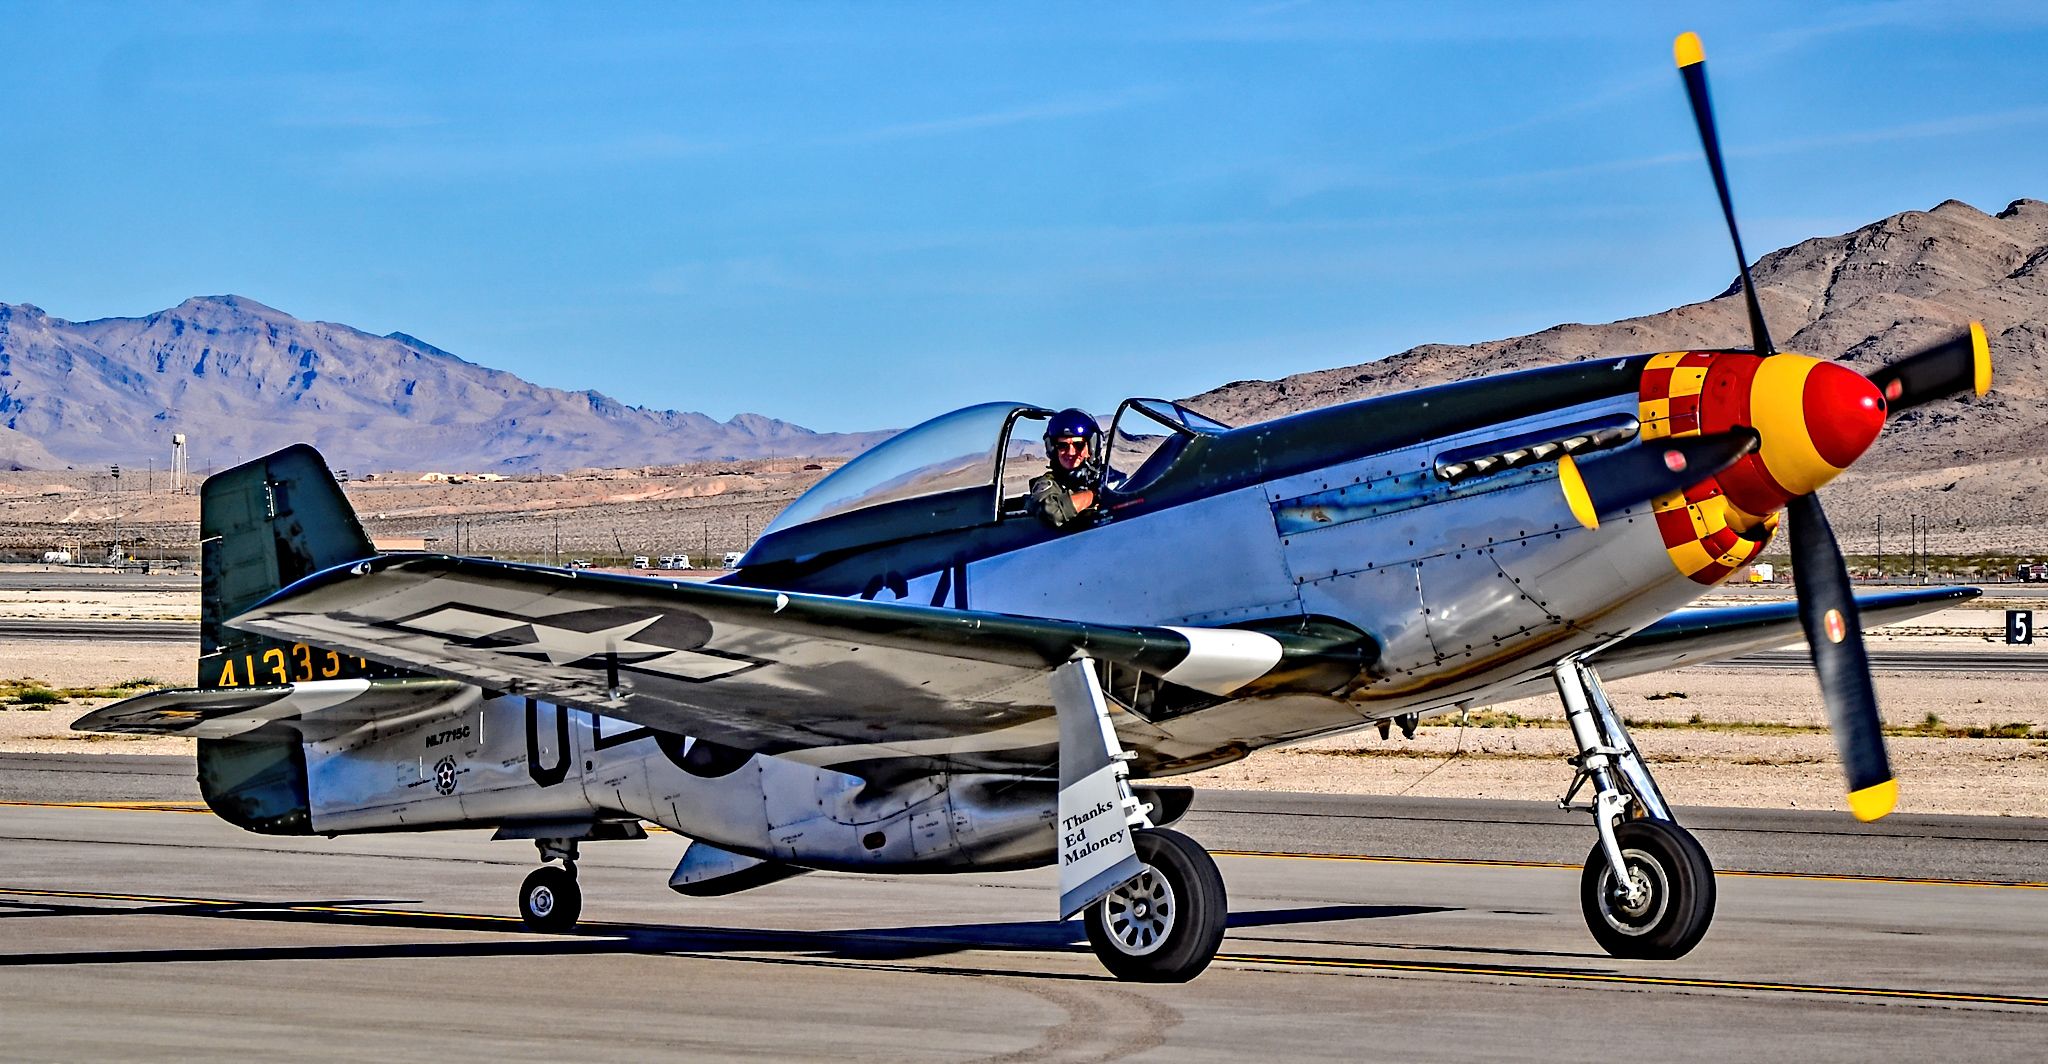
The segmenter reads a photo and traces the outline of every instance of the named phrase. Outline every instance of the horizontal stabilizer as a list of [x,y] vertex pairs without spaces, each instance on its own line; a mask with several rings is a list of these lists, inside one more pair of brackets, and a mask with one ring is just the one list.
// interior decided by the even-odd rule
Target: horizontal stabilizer
[[477,688],[455,681],[440,679],[369,680],[352,679],[257,687],[165,690],[130,698],[87,714],[71,725],[76,731],[177,736],[217,739],[242,735],[274,722],[299,721],[302,731],[316,730],[322,735],[339,734],[367,724],[440,714],[466,708],[482,696]]

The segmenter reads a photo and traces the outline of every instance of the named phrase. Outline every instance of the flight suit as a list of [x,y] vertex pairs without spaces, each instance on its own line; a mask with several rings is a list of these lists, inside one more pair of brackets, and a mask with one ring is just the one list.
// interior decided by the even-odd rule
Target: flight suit
[[1074,504],[1071,490],[1049,471],[1029,482],[1029,509],[1038,518],[1054,528],[1081,528],[1093,523],[1096,517],[1096,510],[1092,507],[1086,511],[1078,510]]

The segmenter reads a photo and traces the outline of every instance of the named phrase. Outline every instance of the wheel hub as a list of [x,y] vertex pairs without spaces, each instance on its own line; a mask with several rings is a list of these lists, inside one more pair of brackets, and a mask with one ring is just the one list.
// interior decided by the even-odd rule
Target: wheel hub
[[1147,866],[1137,877],[1108,894],[1101,903],[1103,923],[1117,949],[1129,955],[1140,956],[1154,952],[1164,944],[1173,931],[1177,915],[1177,904],[1171,885],[1153,868]]
[[1670,889],[1663,867],[1641,850],[1630,849],[1623,852],[1627,867],[1621,876],[1610,868],[1600,895],[1600,914],[1611,927],[1626,934],[1637,935],[1652,931],[1662,919],[1670,901]]
[[1637,921],[1651,908],[1651,896],[1650,885],[1639,869],[1630,868],[1626,886],[1617,890],[1617,908],[1621,915]]
[[555,898],[552,890],[544,886],[535,889],[530,896],[529,900],[530,906],[535,915],[542,917],[550,915],[555,906]]

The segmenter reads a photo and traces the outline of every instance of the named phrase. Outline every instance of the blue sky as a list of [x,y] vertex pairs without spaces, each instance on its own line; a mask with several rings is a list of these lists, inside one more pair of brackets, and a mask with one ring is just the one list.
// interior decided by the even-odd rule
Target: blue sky
[[1427,342],[1468,342],[1660,310],[1718,292],[1734,269],[1669,50],[1678,30],[1702,33],[1746,241],[1753,254],[1957,197],[1993,213],[2018,196],[2048,198],[2048,9],[2036,4],[1339,4],[1335,3],[595,5],[393,4],[61,4],[0,2],[0,87],[8,128],[0,178],[0,298],[76,320],[146,314],[198,294],[240,293],[301,317],[411,333],[469,359],[560,388],[590,388],[655,408],[764,413],[825,430],[900,426],[969,402],[1008,398],[1106,408],[1124,394],[1188,395],[1228,381],[1355,363]]

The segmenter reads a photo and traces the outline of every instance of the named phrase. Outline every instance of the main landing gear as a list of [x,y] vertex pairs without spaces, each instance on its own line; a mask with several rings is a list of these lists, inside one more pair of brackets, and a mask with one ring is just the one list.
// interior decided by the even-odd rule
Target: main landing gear
[[534,840],[543,862],[561,861],[561,865],[545,864],[528,875],[521,887],[519,895],[519,910],[526,928],[537,933],[560,934],[573,930],[580,916],[581,894],[576,878],[575,861],[579,849],[575,839],[542,839]]
[[1567,808],[1583,786],[1593,784],[1591,807],[1600,839],[1587,857],[1581,880],[1581,908],[1592,936],[1611,956],[1640,959],[1673,959],[1685,955],[1702,939],[1712,920],[1716,898],[1713,867],[1696,839],[1676,823],[1622,722],[1609,703],[1594,671],[1574,657],[1557,664],[1553,674],[1579,752],[1571,761],[1577,772],[1559,807]]
[[1142,829],[1133,836],[1137,856],[1144,867],[1140,874],[1087,908],[1082,916],[1091,947],[1104,966],[1119,979],[1143,982],[1186,982],[1205,969],[1221,946],[1228,915],[1225,886],[1214,860],[1195,840],[1170,829]]

